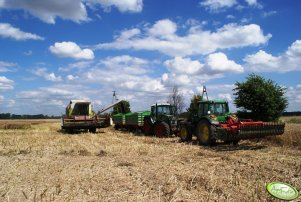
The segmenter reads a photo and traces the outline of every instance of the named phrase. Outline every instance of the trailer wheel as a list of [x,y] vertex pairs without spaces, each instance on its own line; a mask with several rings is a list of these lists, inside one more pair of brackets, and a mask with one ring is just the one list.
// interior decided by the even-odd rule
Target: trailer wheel
[[152,135],[153,131],[153,129],[152,125],[153,125],[150,119],[147,118],[145,119],[144,120],[143,130],[145,135]]
[[196,135],[199,142],[199,144],[207,146],[208,145],[214,145],[215,143],[215,139],[213,137],[213,130],[211,125],[208,121],[204,120],[201,120],[198,124],[196,130]]
[[192,139],[192,134],[191,132],[186,125],[181,125],[180,128],[180,134],[179,134],[182,141],[191,141]]
[[160,138],[164,137],[168,137],[170,134],[170,128],[168,124],[164,122],[157,122],[154,127],[154,132],[155,136]]

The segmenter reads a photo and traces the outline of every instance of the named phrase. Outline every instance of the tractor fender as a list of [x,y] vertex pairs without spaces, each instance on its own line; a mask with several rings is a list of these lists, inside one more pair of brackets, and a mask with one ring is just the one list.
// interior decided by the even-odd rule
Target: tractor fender
[[210,118],[204,117],[200,119],[199,120],[199,121],[204,120],[208,121],[211,125],[216,126],[218,126],[220,124],[219,121],[208,119]]

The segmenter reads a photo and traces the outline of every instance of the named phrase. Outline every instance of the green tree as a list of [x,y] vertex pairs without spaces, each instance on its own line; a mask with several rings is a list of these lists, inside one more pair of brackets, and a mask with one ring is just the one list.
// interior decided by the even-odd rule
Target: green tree
[[122,101],[113,107],[113,115],[119,113],[127,113],[131,112],[130,107],[130,103],[127,101],[124,100]]
[[202,100],[202,96],[200,95],[193,95],[189,108],[187,109],[188,115],[188,120],[192,120],[194,116],[197,116],[198,108],[198,102]]
[[235,96],[234,103],[239,110],[237,115],[242,118],[251,118],[255,120],[269,121],[273,121],[278,119],[282,114],[288,104],[287,98],[284,96],[286,89],[280,86],[272,80],[267,80],[260,76],[256,75],[253,73],[248,76],[245,82],[236,82],[233,91],[235,91],[234,96]]

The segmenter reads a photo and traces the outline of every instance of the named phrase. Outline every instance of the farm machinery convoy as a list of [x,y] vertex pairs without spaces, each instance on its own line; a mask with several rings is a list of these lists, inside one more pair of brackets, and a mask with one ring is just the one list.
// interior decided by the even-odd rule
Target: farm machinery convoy
[[[204,145],[214,145],[216,141],[222,141],[229,143],[237,144],[240,140],[256,138],[261,138],[267,136],[271,136],[280,135],[284,133],[285,124],[281,122],[270,122],[254,121],[250,119],[240,119],[237,115],[230,112],[228,102],[224,100],[208,100],[206,89],[204,86],[202,98],[204,98],[204,93],[206,93],[207,100],[200,100],[197,104],[197,111],[190,115],[189,119],[180,118],[176,113],[175,107],[168,103],[157,103],[151,106],[150,111],[132,112],[125,112],[122,100],[116,102],[100,111],[101,113],[115,106],[120,109],[117,114],[113,114],[112,118],[115,125],[115,129],[140,130],[146,135],[152,135],[158,137],[167,137],[174,134],[180,137],[182,141],[188,141],[192,140],[193,135],[197,137],[199,144]],[[90,102],[80,101],[71,101],[66,110],[66,114],[62,119],[62,129],[68,132],[71,132],[76,129],[83,129],[95,133],[97,128],[106,127],[110,125],[110,116],[100,117],[94,113]]]
[[157,137],[166,137],[174,134],[180,137],[182,141],[191,141],[194,134],[201,145],[214,145],[217,140],[229,143],[237,144],[240,140],[256,138],[261,138],[267,136],[271,136],[280,135],[284,133],[285,124],[281,122],[270,122],[254,121],[250,119],[240,119],[234,114],[229,112],[229,106],[227,101],[223,100],[208,100],[206,89],[204,86],[202,98],[204,98],[204,93],[206,93],[207,100],[202,100],[197,103],[197,113],[191,114],[191,118],[187,120],[180,119],[175,113],[175,107],[168,103],[152,105],[150,111],[123,113],[119,113],[113,116],[113,120],[116,129],[123,128],[130,130],[135,129],[141,129],[145,135],[153,135]]

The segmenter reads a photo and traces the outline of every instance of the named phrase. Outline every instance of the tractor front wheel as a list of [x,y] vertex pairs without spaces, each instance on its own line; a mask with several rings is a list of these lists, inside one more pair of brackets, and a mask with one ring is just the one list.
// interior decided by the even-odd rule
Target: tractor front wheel
[[215,139],[213,137],[213,132],[211,124],[207,121],[205,120],[201,120],[198,124],[196,130],[196,135],[199,142],[199,144],[207,146],[208,145],[214,145],[215,141]]
[[94,128],[90,128],[89,131],[91,133],[96,133],[96,128],[92,127]]
[[191,132],[186,125],[181,125],[180,128],[180,134],[179,134],[182,141],[191,141],[192,139],[192,134]]
[[164,137],[168,137],[170,134],[170,128],[168,124],[164,122],[157,122],[154,127],[154,132],[155,136],[160,138]]

